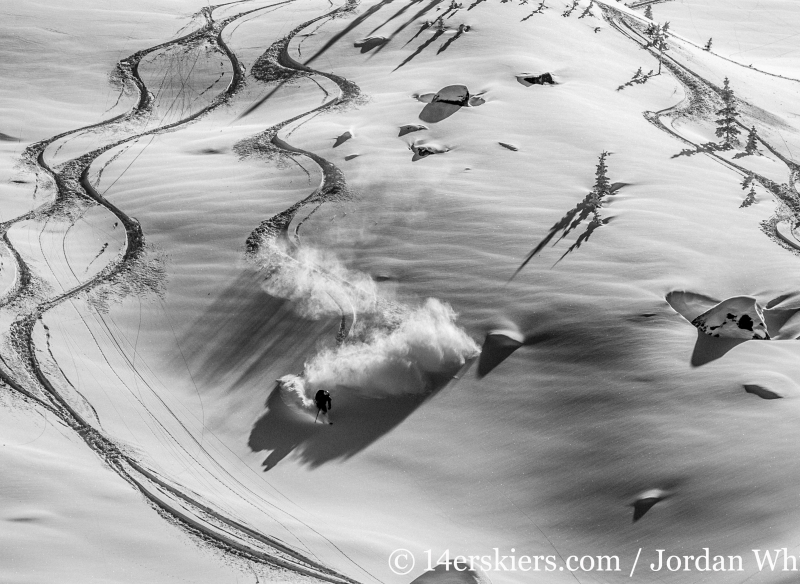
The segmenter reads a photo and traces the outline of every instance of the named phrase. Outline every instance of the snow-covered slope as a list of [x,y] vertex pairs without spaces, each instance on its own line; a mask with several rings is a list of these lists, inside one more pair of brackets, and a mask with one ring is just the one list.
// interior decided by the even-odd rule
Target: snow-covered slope
[[[614,1],[391,1],[333,4],[316,0],[152,3],[151,2],[9,5],[0,49],[2,122],[0,367],[3,383],[3,490],[21,502],[3,508],[0,579],[12,581],[231,581],[242,579],[409,582],[423,574],[425,552],[482,555],[499,550],[546,556],[619,555],[620,573],[537,573],[545,581],[622,581],[641,547],[639,581],[686,577],[647,571],[658,550],[748,556],[744,572],[712,574],[713,581],[770,581],[752,562],[752,548],[792,547],[797,536],[799,469],[792,464],[798,416],[797,282],[798,166],[797,69],[790,35],[800,22],[790,0],[652,2],[655,23],[671,22],[660,76],[642,10]],[[711,338],[690,324],[721,300],[741,297],[782,334],[763,343]],[[726,77],[735,97],[742,143],[729,150],[713,147]],[[333,395],[332,426],[315,424],[312,397],[319,388]],[[409,574],[394,575],[386,561],[396,548],[410,549],[419,562]],[[652,491],[664,495],[633,523],[631,501]],[[529,582],[529,573],[487,571],[492,583]],[[746,154],[744,137],[755,126],[757,152]],[[472,368],[485,338],[490,341],[483,364]],[[44,564],[29,550],[34,540],[48,555]]]

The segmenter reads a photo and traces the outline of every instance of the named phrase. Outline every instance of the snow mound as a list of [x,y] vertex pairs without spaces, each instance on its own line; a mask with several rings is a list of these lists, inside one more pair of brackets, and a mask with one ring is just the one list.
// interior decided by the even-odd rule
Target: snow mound
[[418,117],[423,121],[429,123],[437,123],[453,115],[463,107],[476,107],[485,103],[484,99],[477,95],[472,96],[466,86],[461,84],[447,86],[443,88],[438,92],[434,94],[421,94],[415,98],[427,104]]
[[477,376],[481,378],[490,372],[524,344],[524,337],[518,330],[493,330],[487,334],[482,348],[478,366]]
[[409,148],[413,151],[412,161],[416,161],[435,154],[442,154],[449,151],[448,147],[429,143],[424,143],[420,141],[409,145]]
[[534,85],[554,85],[555,83],[551,73],[547,72],[539,75],[522,74],[517,76],[518,82],[527,87]]
[[426,126],[419,124],[407,124],[400,127],[398,136],[401,137],[407,134],[428,129]]
[[748,296],[739,296],[730,298],[718,304],[691,321],[700,331],[710,336],[726,338],[765,340],[770,340],[762,309],[758,304],[755,298]]
[[432,570],[428,570],[412,581],[412,584],[490,584],[489,579],[478,570],[468,564],[458,563],[455,561],[451,561],[446,564],[439,564]]

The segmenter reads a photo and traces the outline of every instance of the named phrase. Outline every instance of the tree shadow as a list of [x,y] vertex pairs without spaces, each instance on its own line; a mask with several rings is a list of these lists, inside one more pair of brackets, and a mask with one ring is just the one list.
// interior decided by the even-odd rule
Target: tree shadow
[[302,464],[315,468],[332,461],[347,459],[360,452],[398,426],[419,407],[449,384],[458,380],[448,375],[438,375],[429,379],[429,391],[423,394],[409,394],[376,398],[366,397],[357,389],[340,386],[331,391],[332,399],[331,419],[335,424],[316,423],[309,412],[301,410],[295,406],[288,406],[281,395],[279,384],[274,387],[266,402],[267,411],[258,419],[251,430],[248,445],[253,452],[271,451],[262,464],[265,471],[269,470],[293,451]]
[[467,25],[461,24],[458,29],[456,33],[441,46],[437,52],[437,55],[440,54],[446,50],[457,40],[465,33],[469,31],[470,27]]
[[399,64],[393,71],[395,71],[402,67],[408,63],[421,53],[426,48],[436,41],[439,37],[443,35],[445,31],[441,29],[435,32],[429,39],[422,44],[410,55]]
[[372,29],[368,34],[371,35],[384,26],[388,24],[405,13],[409,9],[416,4],[418,4],[423,0],[411,0],[410,2],[402,7],[390,17],[377,26]]
[[[397,37],[404,29],[432,10],[444,0],[433,0],[418,11],[402,24],[390,35],[389,40],[390,41]],[[418,32],[406,43],[406,45],[418,37],[422,32],[430,27],[433,23],[425,22]],[[440,17],[444,18],[450,10],[444,12]],[[378,48],[376,52],[380,51],[386,46],[385,44]],[[394,18],[394,16],[388,21],[384,22],[381,26],[387,23]],[[413,1],[408,5],[410,6],[418,2]],[[371,31],[373,32],[381,27],[379,27]]]
[[509,280],[510,281],[538,254],[558,235],[553,247],[557,244],[586,220],[589,219],[585,229],[576,240],[560,257],[555,263],[553,267],[588,240],[594,231],[600,227],[608,224],[614,217],[603,218],[600,213],[601,209],[610,201],[606,198],[613,194],[628,183],[617,182],[610,184],[606,176],[605,159],[609,153],[603,152],[600,157],[596,175],[597,179],[593,190],[580,202],[551,227],[548,233],[526,257]]
[[307,60],[303,64],[308,67],[314,61],[326,52],[347,34],[360,25],[385,6],[391,3],[394,0],[382,0],[371,7],[352,21],[344,28],[333,36]]

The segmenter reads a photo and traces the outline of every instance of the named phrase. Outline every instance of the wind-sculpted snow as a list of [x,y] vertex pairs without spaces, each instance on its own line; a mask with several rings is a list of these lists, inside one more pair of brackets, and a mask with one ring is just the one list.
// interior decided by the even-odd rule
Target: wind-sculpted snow
[[[242,554],[252,560],[329,582],[351,582],[347,578],[281,543],[204,504],[156,475],[104,433],[96,411],[74,386],[74,395],[64,395],[51,381],[39,355],[35,340],[35,329],[45,313],[82,294],[96,293],[95,306],[102,306],[110,297],[109,286],[118,297],[133,292],[142,296],[152,289],[158,293],[160,266],[147,258],[144,234],[138,221],[104,197],[89,180],[93,162],[107,152],[143,138],[177,130],[229,102],[244,85],[244,69],[222,38],[227,25],[264,7],[244,11],[219,21],[214,20],[214,7],[207,7],[200,14],[207,24],[188,35],[138,52],[120,62],[112,78],[122,92],[135,92],[139,97],[129,112],[95,124],[60,134],[29,146],[23,154],[23,163],[46,185],[52,185],[56,193],[52,200],[25,214],[1,224],[3,240],[17,264],[16,284],[3,298],[5,309],[15,313],[6,341],[0,378],[8,386],[45,407],[78,433],[89,446],[112,468],[139,491],[156,507],[190,531],[201,534],[220,548]],[[96,205],[104,207],[124,229],[125,239],[121,250],[92,277],[84,280],[71,269],[74,283],[66,286],[58,282],[63,291],[58,294],[29,268],[8,237],[8,229],[19,222],[42,219],[67,221],[70,227]],[[152,53],[176,50],[181,55],[194,51],[212,57],[224,55],[233,70],[227,86],[197,107],[185,103],[175,111],[173,106],[183,95],[187,80],[183,79],[177,93],[154,95],[143,80],[140,69],[143,59]],[[47,163],[45,153],[49,146],[66,137],[80,134],[90,140],[101,132],[126,134],[56,166]],[[41,324],[46,333],[48,354],[53,357],[48,326]],[[154,113],[160,114],[160,124],[148,128]],[[164,112],[159,111],[160,98],[172,103]],[[106,251],[107,243],[89,263],[93,263]],[[215,87],[216,80],[198,96]]]
[[[674,121],[683,117],[696,118],[709,118],[721,105],[722,88],[697,74],[685,64],[667,54],[662,59],[665,66],[681,84],[687,97],[673,106],[657,112],[645,111],[644,115],[647,120],[666,133],[691,146],[677,155],[704,153],[730,168],[750,181],[756,181],[771,193],[784,205],[785,211],[796,219],[800,221],[800,193],[797,188],[798,164],[788,157],[759,135],[756,140],[787,167],[789,177],[787,183],[779,183],[745,166],[743,162],[738,163],[733,161],[741,158],[740,154],[725,158],[719,153],[726,149],[715,143],[696,143],[676,130]],[[648,47],[645,27],[642,21],[621,13],[610,4],[603,4],[604,15],[614,28],[644,48],[656,53],[652,47]],[[754,105],[737,99],[743,108],[749,112],[752,119],[767,127],[774,125],[782,125],[781,121]],[[762,228],[772,240],[789,249],[793,249],[791,243],[784,242],[775,227],[783,217],[780,210],[771,220],[763,224]],[[750,128],[738,118],[736,124],[745,130]],[[672,127],[666,126],[661,117],[673,120]]]
[[[305,318],[318,319],[338,312],[342,318],[335,347],[316,354],[305,363],[302,374],[282,377],[273,395],[282,394],[281,402],[271,398],[269,410],[254,429],[251,441],[252,448],[273,450],[265,465],[269,468],[300,444],[301,457],[305,448],[302,430],[283,418],[281,411],[285,401],[312,410],[314,394],[320,389],[327,389],[341,402],[356,399],[414,395],[428,396],[445,385],[478,351],[477,345],[456,325],[453,310],[432,298],[419,308],[408,307],[381,297],[373,280],[367,276],[347,269],[332,255],[304,247],[289,237],[289,226],[300,209],[307,205],[315,205],[309,217],[323,204],[347,199],[350,195],[342,172],[330,162],[315,154],[292,146],[277,135],[280,130],[306,116],[349,104],[359,96],[357,86],[339,77],[314,71],[288,57],[287,46],[292,37],[314,22],[309,20],[265,53],[253,67],[262,81],[285,81],[295,74],[321,74],[336,82],[341,94],[317,108],[271,127],[255,137],[237,144],[237,152],[244,157],[261,154],[272,160],[293,155],[306,156],[322,169],[321,185],[309,195],[281,213],[265,220],[248,238],[247,245],[251,257],[266,276],[262,286],[269,295],[290,300],[294,310]],[[367,444],[357,440],[334,456],[350,456]],[[276,429],[294,445],[283,444],[270,437]],[[388,420],[381,431],[386,432],[400,419]],[[295,236],[299,233],[302,220],[295,229]],[[266,97],[249,110],[266,102]],[[370,416],[381,419],[377,411]]]
[[[96,20],[80,18],[98,41],[64,37],[64,60],[53,49],[38,59],[14,59],[2,102],[18,106],[0,130],[0,148],[22,160],[0,189],[4,207],[0,223],[0,376],[5,390],[65,438],[92,452],[122,488],[153,506],[140,509],[191,543],[189,552],[238,571],[227,580],[425,582],[449,579],[440,569],[394,577],[385,562],[392,548],[422,546],[464,554],[521,546],[542,554],[617,554],[629,563],[637,550],[718,548],[727,555],[754,546],[777,548],[797,537],[797,510],[786,504],[800,478],[792,459],[797,423],[798,294],[792,276],[800,249],[796,114],[790,104],[798,83],[734,63],[680,37],[682,26],[671,26],[664,55],[649,46],[648,23],[662,23],[658,9],[689,10],[679,3],[657,4],[652,20],[613,0],[423,0],[236,2],[202,8],[191,0],[154,8],[133,0],[130,22],[93,9]],[[727,76],[749,144],[722,146],[714,135]],[[320,388],[332,395],[331,425],[319,423],[314,397]],[[30,35],[50,45],[54,19],[39,17],[48,27]],[[759,11],[766,44],[779,38]],[[38,54],[44,45],[20,47],[19,54]],[[463,571],[460,580],[482,581],[482,574]],[[62,95],[49,98],[51,72]],[[73,534],[65,519],[51,533]],[[151,568],[133,545],[129,556]],[[640,567],[655,558],[643,550]]]

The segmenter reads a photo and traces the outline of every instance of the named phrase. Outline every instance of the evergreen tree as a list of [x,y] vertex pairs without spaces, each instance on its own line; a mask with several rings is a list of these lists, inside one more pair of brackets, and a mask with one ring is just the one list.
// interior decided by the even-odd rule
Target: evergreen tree
[[712,38],[709,38],[709,39],[705,46],[704,45],[704,50],[709,51],[711,50],[712,44]]
[[594,2],[594,0],[590,0],[590,2],[588,6],[587,7],[578,18],[581,19],[586,17],[587,16],[593,16],[591,10],[593,6]]
[[652,21],[653,17],[652,11],[652,7],[651,5],[647,5],[644,12],[644,16]]
[[658,51],[659,68],[657,74],[660,76],[664,54],[669,48],[667,41],[669,30],[669,22],[666,22],[663,26],[658,24],[651,25],[646,32],[650,36],[650,40],[645,46],[645,48],[652,48]]
[[574,10],[578,7],[579,1],[580,0],[573,0],[573,4],[565,10],[562,14],[563,17],[569,17]]
[[730,87],[727,76],[724,80],[724,86],[721,92],[721,96],[723,103],[723,108],[716,112],[719,117],[716,121],[717,127],[715,132],[716,136],[722,138],[722,145],[723,149],[729,149],[738,144],[738,136],[741,132],[737,126],[738,118],[734,93]]
[[611,193],[611,186],[607,175],[608,169],[605,162],[609,153],[604,150],[599,157],[598,163],[596,167],[596,178],[592,192],[590,196],[590,203],[595,209],[599,207],[603,198]]
[[748,133],[747,142],[745,148],[745,154],[752,155],[758,153],[757,146],[757,133],[755,127],[756,126],[752,126]]
[[745,208],[750,206],[756,202],[755,184],[751,184],[750,191],[740,205],[740,208]]

